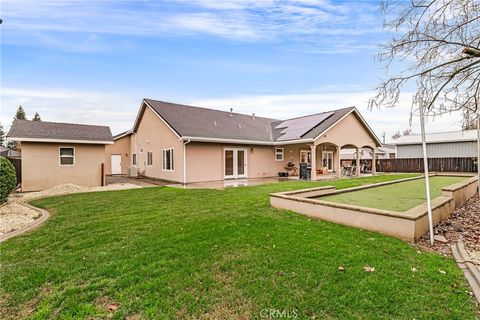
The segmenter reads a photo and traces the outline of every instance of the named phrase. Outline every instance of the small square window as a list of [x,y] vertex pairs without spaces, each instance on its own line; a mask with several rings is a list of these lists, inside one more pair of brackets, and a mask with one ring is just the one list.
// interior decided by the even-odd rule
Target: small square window
[[74,165],[75,153],[75,149],[72,147],[60,147],[59,150],[59,161],[60,165]]
[[278,161],[283,161],[284,159],[284,148],[275,148],[275,160]]

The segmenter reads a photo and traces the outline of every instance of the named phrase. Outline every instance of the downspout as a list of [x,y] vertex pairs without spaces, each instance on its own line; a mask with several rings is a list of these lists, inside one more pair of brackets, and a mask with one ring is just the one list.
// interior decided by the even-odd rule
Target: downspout
[[192,141],[189,139],[185,141],[184,140],[183,147],[183,163],[184,161],[183,168],[183,183],[185,186],[187,182],[186,175],[187,171],[186,170],[187,165],[186,160],[186,145]]

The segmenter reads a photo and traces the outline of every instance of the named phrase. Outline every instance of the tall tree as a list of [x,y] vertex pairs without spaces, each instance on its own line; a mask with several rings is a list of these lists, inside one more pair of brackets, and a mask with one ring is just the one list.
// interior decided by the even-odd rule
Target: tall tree
[[14,121],[16,119],[22,120],[26,120],[27,119],[26,114],[22,106],[20,105],[18,108],[14,117]]
[[[27,119],[25,110],[24,110],[22,106],[20,105],[18,108],[14,117],[14,120],[18,119],[21,120],[25,120]],[[19,151],[21,151],[21,148],[19,143],[15,141],[9,141],[7,145],[8,148],[12,150]]]
[[6,135],[3,128],[3,126],[0,122],[0,146],[4,146],[5,144],[5,135]]
[[33,121],[41,121],[41,118],[39,114],[37,113],[39,112],[36,112],[32,120]]
[[379,55],[379,60],[385,64],[387,76],[378,87],[376,95],[370,100],[370,106],[385,106],[390,107],[398,104],[401,90],[412,90],[411,83],[416,90],[415,101],[417,106],[420,101],[430,115],[436,115],[460,109],[465,115],[479,114],[478,105],[480,97],[480,4],[478,0],[418,0],[404,1],[386,0],[381,4],[385,15],[384,28],[397,33],[383,48]]

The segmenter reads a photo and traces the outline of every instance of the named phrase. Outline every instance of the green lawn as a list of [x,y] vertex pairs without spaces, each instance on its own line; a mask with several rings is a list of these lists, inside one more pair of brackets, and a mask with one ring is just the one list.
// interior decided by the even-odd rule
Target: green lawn
[[[108,305],[115,302],[120,306],[112,315],[114,319],[172,319],[193,318],[216,319],[259,318],[271,309],[304,319],[473,319],[478,313],[460,270],[452,259],[429,253],[421,253],[410,245],[398,239],[318,220],[312,220],[292,212],[272,209],[269,205],[268,193],[324,185],[333,185],[342,188],[406,177],[412,175],[389,175],[331,182],[289,182],[221,190],[189,190],[164,187],[81,194],[37,200],[33,204],[49,209],[53,214],[43,227],[29,234],[11,239],[0,245],[1,260],[0,319],[14,319],[29,317],[36,319],[103,319],[109,316]],[[364,266],[374,267],[376,272],[364,272]],[[343,265],[345,272],[337,270]]]
[[[336,195],[318,197],[317,199],[327,201],[380,209],[395,211],[405,211],[426,202],[425,179],[418,179],[379,187],[366,189],[353,192],[343,193]],[[468,177],[440,176],[435,176],[430,178],[430,189],[431,199],[441,195],[441,189],[446,186],[451,185],[466,179]]]

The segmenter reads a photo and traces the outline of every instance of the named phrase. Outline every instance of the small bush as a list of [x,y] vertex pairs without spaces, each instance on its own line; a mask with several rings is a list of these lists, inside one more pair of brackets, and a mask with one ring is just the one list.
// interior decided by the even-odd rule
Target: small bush
[[0,157],[0,203],[6,201],[7,197],[14,189],[16,185],[16,174],[15,169],[11,162],[4,157]]

